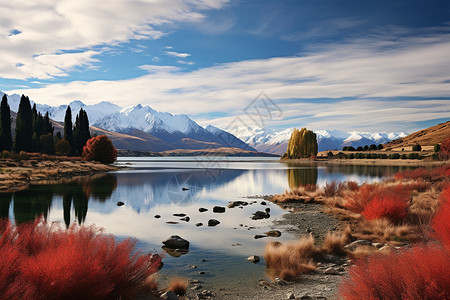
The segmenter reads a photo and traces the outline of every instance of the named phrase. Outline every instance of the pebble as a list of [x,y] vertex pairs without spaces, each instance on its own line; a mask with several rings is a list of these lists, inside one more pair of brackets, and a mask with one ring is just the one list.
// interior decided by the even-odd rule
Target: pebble
[[120,201],[118,201],[117,204],[117,206],[123,206],[124,204],[124,202]]
[[205,212],[209,210],[205,208],[199,208],[199,212]]
[[335,268],[331,267],[327,268],[324,272],[324,274],[327,274],[334,275],[339,273]]
[[208,226],[211,226],[212,227],[217,225],[220,224],[220,221],[219,221],[215,219],[210,219],[208,222]]
[[291,292],[287,293],[286,297],[288,298],[286,299],[296,299],[295,295]]
[[195,225],[198,227],[203,226],[203,223],[196,223]]
[[194,269],[198,267],[195,265],[189,265],[187,266]]
[[183,213],[175,213],[177,214],[173,214],[173,216],[180,217],[184,217],[187,215]]
[[162,217],[159,215],[155,215],[154,218],[158,218],[157,219]]
[[255,234],[254,239],[258,239],[263,238],[268,236],[265,235],[256,235]]
[[205,275],[207,273],[205,271],[204,271],[197,272],[201,275]]
[[186,216],[188,217],[184,217],[179,220],[188,222],[190,221],[190,217]]

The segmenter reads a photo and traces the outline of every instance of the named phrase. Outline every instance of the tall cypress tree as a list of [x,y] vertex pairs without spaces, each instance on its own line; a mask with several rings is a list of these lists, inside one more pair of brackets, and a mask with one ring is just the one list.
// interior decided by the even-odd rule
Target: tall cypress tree
[[7,101],[7,97],[5,93],[2,98],[0,109],[0,151],[6,150],[11,152],[12,144],[11,123],[11,119],[10,108]]
[[28,97],[22,95],[19,106],[16,123],[15,139],[14,144],[14,148],[17,153],[23,150],[24,151],[31,152],[33,147],[32,138],[33,134],[32,117],[32,112],[30,102]]
[[69,105],[66,110],[64,122],[64,138],[68,141],[71,148],[70,153],[70,155],[73,155],[75,150],[74,145],[73,131],[72,124],[72,118],[71,109]]
[[88,117],[86,111],[81,108],[80,109],[79,114],[77,115],[73,132],[74,139],[75,143],[76,155],[81,155],[84,147],[87,141],[91,138],[89,128],[89,124]]

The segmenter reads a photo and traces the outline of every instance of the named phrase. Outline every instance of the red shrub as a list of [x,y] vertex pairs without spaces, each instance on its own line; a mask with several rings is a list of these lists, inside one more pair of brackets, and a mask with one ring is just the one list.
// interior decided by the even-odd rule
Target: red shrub
[[432,226],[434,231],[434,235],[437,239],[441,241],[444,246],[450,251],[450,184],[441,194],[441,203],[439,208],[434,217],[432,222]]
[[392,254],[387,256],[377,255],[371,257],[367,260],[362,259],[357,261],[355,265],[349,271],[350,278],[343,283],[340,288],[340,294],[345,299],[446,299],[450,299],[450,273],[447,268],[450,264],[450,252],[445,249],[438,247],[417,246],[409,250],[396,254]]
[[441,145],[440,150],[444,152],[445,154],[449,156],[450,154],[450,137],[448,138],[441,143]]
[[366,184],[363,184],[359,189],[348,196],[343,206],[354,212],[362,214],[367,220],[371,220],[383,218],[386,218],[393,222],[398,222],[406,216],[409,205],[408,201],[410,197],[410,193],[408,188],[400,184],[392,187],[383,187]]
[[115,161],[117,157],[117,152],[111,141],[107,137],[105,134],[100,136],[94,137],[88,140],[83,148],[82,158],[85,160],[92,161],[92,160],[97,161],[104,163],[111,163]]
[[370,202],[378,188],[374,185],[364,183],[364,184],[359,187],[359,189],[355,190],[351,195],[347,196],[344,203],[344,207],[352,211],[357,213],[361,213],[364,209],[365,205],[369,202]]
[[397,222],[403,219],[407,214],[408,202],[391,195],[382,196],[377,194],[363,209],[362,214],[367,220],[372,220],[377,219],[386,218],[393,222]]
[[54,224],[50,226],[41,220],[37,222],[22,224],[17,227],[13,227],[8,223],[1,224],[0,253],[0,299],[114,299],[135,297],[136,293],[148,288],[154,287],[154,283],[148,280],[150,275],[156,272],[162,264],[159,256],[142,255],[138,252],[134,253],[134,242],[129,239],[122,242],[116,242],[114,236],[102,234],[94,227],[78,227],[74,225],[67,231],[62,230],[59,226]]

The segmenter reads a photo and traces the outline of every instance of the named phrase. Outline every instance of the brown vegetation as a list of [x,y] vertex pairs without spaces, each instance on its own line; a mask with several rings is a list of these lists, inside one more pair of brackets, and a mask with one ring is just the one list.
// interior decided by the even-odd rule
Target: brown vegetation
[[170,291],[174,292],[176,295],[181,296],[185,295],[189,284],[187,279],[183,278],[177,278],[179,277],[170,279],[169,284],[167,290]]

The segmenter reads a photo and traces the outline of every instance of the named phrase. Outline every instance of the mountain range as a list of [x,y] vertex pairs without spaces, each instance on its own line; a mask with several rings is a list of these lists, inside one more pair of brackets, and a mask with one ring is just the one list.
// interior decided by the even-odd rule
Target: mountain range
[[[351,146],[355,147],[373,144],[383,144],[408,136],[403,132],[374,132],[376,133],[353,131],[348,132],[336,130],[318,130],[313,132],[315,132],[317,136],[318,146],[318,151],[331,150],[339,150],[346,146]],[[248,128],[244,131],[240,130],[238,136],[243,141],[247,143],[252,147],[259,151],[281,155],[286,151],[288,142],[292,132],[293,128],[277,131],[272,128]]]
[[[233,134],[211,125],[203,127],[184,114],[176,115],[166,112],[160,112],[155,110],[148,105],[144,106],[140,104],[124,108],[110,102],[103,101],[93,105],[87,105],[80,101],[74,101],[69,104],[71,108],[73,121],[81,107],[87,112],[92,131],[98,134],[106,134],[113,142],[116,148],[135,151],[168,152],[175,152],[181,149],[187,150],[224,149],[228,148],[239,149],[246,151],[256,151],[281,155],[285,152],[293,128],[278,131],[272,128],[245,128]],[[374,133],[353,131],[347,132],[336,130],[316,130],[319,151],[337,149],[341,149],[345,146],[360,146],[374,144],[383,144],[407,136],[402,132],[378,132]],[[67,105],[52,106],[35,103],[37,110],[44,114],[48,112],[50,117],[54,122],[56,132],[62,130]],[[12,111],[17,112],[20,100],[19,94],[8,95],[8,102]],[[0,96],[4,95],[0,91]]]

